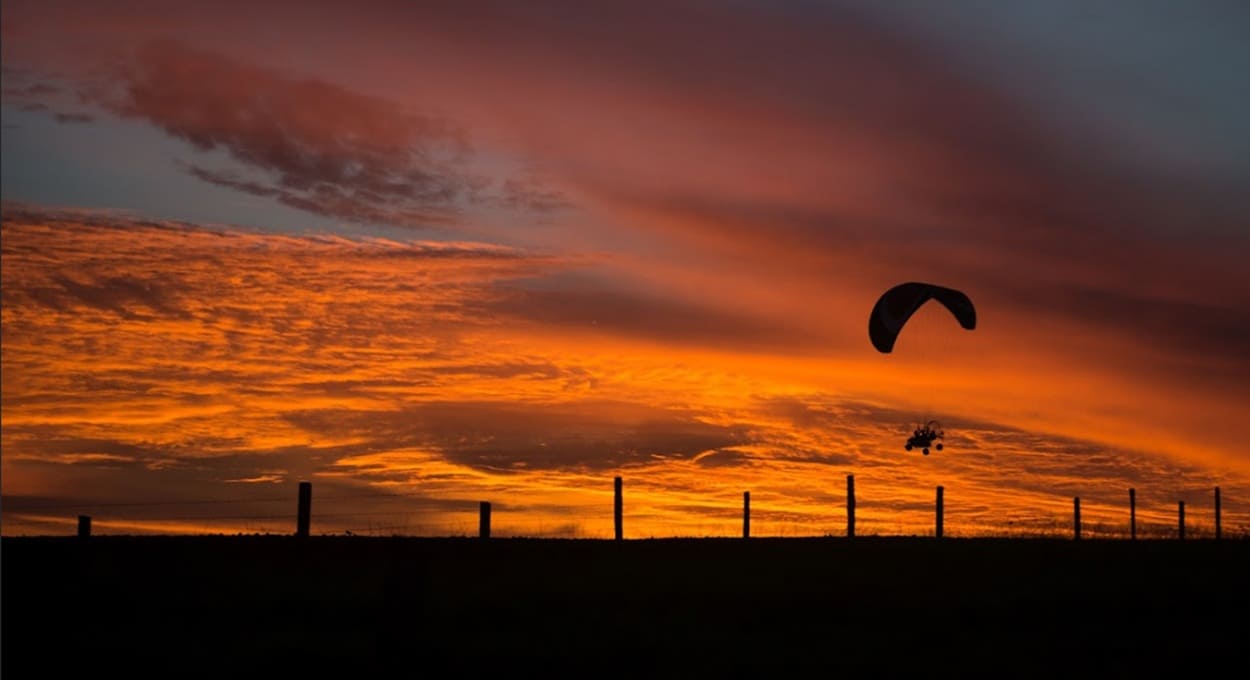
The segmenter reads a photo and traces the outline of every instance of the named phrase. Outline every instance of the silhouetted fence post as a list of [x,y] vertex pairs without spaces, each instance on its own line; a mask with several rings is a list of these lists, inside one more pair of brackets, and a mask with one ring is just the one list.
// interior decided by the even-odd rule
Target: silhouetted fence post
[[854,475],[847,475],[847,538],[853,538],[855,534],[855,503],[854,480]]
[[943,535],[944,513],[944,487],[940,485],[936,487],[936,514],[935,537],[940,539]]
[[1073,501],[1074,517],[1074,540],[1080,540],[1081,536],[1080,502],[1079,497],[1074,497]]
[[78,515],[78,521],[77,536],[84,539],[90,537],[91,531],[91,517],[86,515]]
[[1130,512],[1130,536],[1131,540],[1135,540],[1137,536],[1136,524],[1135,501],[1135,488],[1129,488]]
[[491,532],[491,504],[485,501],[481,501],[479,507],[479,538],[484,539],[489,539]]
[[1214,506],[1215,528],[1215,539],[1217,540],[1221,539],[1221,504],[1220,489],[1217,485],[1214,490]]
[[622,478],[618,475],[614,480],[615,493],[614,506],[615,536],[615,540],[619,541],[623,539],[623,529],[622,512],[623,508],[622,497]]
[[743,526],[742,530],[743,534],[743,538],[750,538],[750,491],[743,492]]
[[1184,501],[1178,501],[1178,540],[1184,540],[1185,536],[1185,506]]
[[311,495],[312,491],[310,482],[300,482],[298,496],[297,532],[295,533],[299,537],[305,537],[309,536],[310,528],[311,504]]

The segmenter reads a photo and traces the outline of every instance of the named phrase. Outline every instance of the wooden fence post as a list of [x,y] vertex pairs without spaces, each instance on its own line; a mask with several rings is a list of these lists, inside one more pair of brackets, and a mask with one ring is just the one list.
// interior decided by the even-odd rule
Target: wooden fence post
[[1185,506],[1184,501],[1178,501],[1178,540],[1184,540],[1185,536]]
[[1136,517],[1135,488],[1129,488],[1130,512],[1130,540],[1136,540],[1137,535],[1136,522]]
[[1215,540],[1221,540],[1221,504],[1220,489],[1217,485],[1214,490],[1214,507],[1215,529]]
[[490,502],[482,501],[479,506],[479,538],[484,539],[489,539],[491,532],[491,506]]
[[742,530],[744,539],[750,537],[750,492],[746,490],[743,494],[743,528]]
[[310,529],[311,503],[311,497],[312,491],[310,482],[300,482],[298,496],[297,530],[296,535],[299,537],[309,537]]
[[84,539],[90,537],[91,531],[91,517],[86,515],[78,515],[78,521],[77,536]]
[[1081,536],[1080,502],[1079,497],[1074,497],[1073,501],[1074,517],[1074,540],[1080,540]]
[[615,495],[614,504],[615,540],[619,541],[623,540],[623,528],[622,513],[623,509],[622,496],[622,477],[618,476],[614,480]]
[[854,480],[854,475],[847,475],[847,537],[852,539],[855,535],[855,503]]
[[944,513],[944,487],[940,485],[936,487],[936,518],[935,535],[937,539],[943,537]]

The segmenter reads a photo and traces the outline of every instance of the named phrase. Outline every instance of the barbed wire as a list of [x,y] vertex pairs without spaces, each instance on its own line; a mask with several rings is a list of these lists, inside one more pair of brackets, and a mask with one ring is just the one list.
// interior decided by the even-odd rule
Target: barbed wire
[[[394,510],[349,510],[311,513],[315,521],[332,521],[350,518],[418,517],[445,512],[456,512],[455,506],[463,505],[465,512],[480,501],[465,499],[440,499],[422,491],[359,490],[315,496],[318,503],[353,500],[384,500],[423,499],[412,506]],[[252,497],[132,501],[109,501],[24,505],[19,501],[16,508],[12,500],[6,501],[3,508],[6,514],[24,515],[69,510],[200,507],[248,504],[293,503],[298,500],[292,495]],[[1069,521],[1059,514],[1044,513],[1034,518],[1017,517],[1003,526],[973,522],[957,529],[953,521],[948,526],[948,536],[991,537],[1062,536],[1071,534]],[[100,517],[102,526],[123,521],[170,522],[293,522],[295,513],[270,514],[250,513],[210,514],[178,513],[153,517],[137,517],[125,512],[128,516]],[[1096,520],[1083,523],[1082,532],[1088,538],[1129,536],[1130,530],[1127,522]],[[1177,525],[1138,516],[1137,533],[1143,537],[1177,537]],[[1192,517],[1186,524],[1186,532],[1196,538],[1212,535],[1211,522]],[[1225,535],[1245,535],[1248,529],[1237,520],[1225,515]],[[756,505],[755,519],[757,530],[777,522],[767,519],[767,510]],[[401,529],[408,535],[411,524],[375,525],[371,522],[367,532]],[[439,523],[421,521],[417,533],[428,534],[431,527]],[[806,533],[816,536],[833,534],[823,529],[812,529]],[[871,535],[912,535],[899,526],[899,531]],[[859,521],[861,530],[874,521],[862,516]],[[467,527],[452,534],[469,534]],[[40,518],[33,521],[46,523],[51,518]],[[430,508],[427,503],[438,504],[437,508]],[[780,535],[784,536],[790,533],[783,529]],[[339,531],[352,531],[338,526]],[[590,509],[578,506],[570,509]],[[540,530],[536,535],[546,535]]]

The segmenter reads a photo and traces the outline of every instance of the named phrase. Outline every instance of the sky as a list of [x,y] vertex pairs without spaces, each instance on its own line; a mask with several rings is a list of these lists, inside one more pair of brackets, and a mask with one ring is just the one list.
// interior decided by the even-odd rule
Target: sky
[[[612,477],[624,477],[626,536],[730,536],[739,533],[742,492],[751,491],[754,535],[835,535],[844,531],[846,475],[856,476],[857,534],[931,534],[935,485],[944,486],[947,535],[1036,535],[1069,531],[1074,496],[1093,535],[1127,534],[1127,490],[1135,487],[1142,531],[1167,537],[1183,500],[1189,533],[1213,532],[1212,489],[1221,487],[1224,532],[1250,533],[1250,456],[1244,446],[1250,398],[1250,136],[1250,9],[1238,2],[549,2],[6,2],[0,10],[3,70],[0,436],[0,533],[72,534],[78,514],[91,514],[95,533],[285,533],[293,530],[297,483],[314,483],[313,533],[451,535],[475,533],[479,500],[493,502],[494,535],[605,537],[612,535]],[[961,289],[977,306],[978,328],[966,332],[935,302],[921,307],[887,355],[868,342],[867,316],[882,291],[909,280]],[[925,456],[902,447],[915,425],[931,419],[945,426],[945,450]]]

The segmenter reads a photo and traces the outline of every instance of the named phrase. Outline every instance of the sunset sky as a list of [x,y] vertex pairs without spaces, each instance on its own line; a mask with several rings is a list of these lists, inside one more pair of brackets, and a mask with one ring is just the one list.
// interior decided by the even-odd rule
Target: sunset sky
[[[1229,1],[1100,3],[992,0],[869,2],[73,2],[5,0],[3,12],[1,530],[6,535],[73,533],[77,514],[93,515],[95,533],[293,532],[297,482],[313,482],[313,533],[473,534],[478,500],[493,502],[495,535],[611,536],[613,475],[625,477],[626,537],[737,534],[743,491],[751,491],[755,535],[822,535],[845,530],[845,475],[856,475],[858,534],[931,533],[934,486],[945,486],[947,533],[973,535],[1068,531],[1074,495],[1090,531],[1127,532],[1127,488],[1137,488],[1139,520],[1160,537],[1173,528],[1179,500],[1196,535],[1213,530],[1212,488],[1222,488],[1225,532],[1250,534],[1250,4]],[[977,306],[978,328],[966,332],[935,302],[921,308],[888,355],[869,344],[867,315],[883,290],[909,280],[962,289]],[[932,418],[946,426],[946,450],[926,457],[902,447],[913,427]]]

